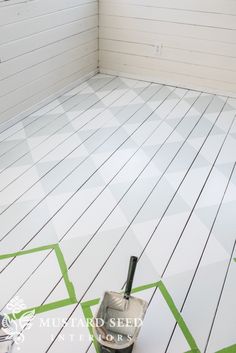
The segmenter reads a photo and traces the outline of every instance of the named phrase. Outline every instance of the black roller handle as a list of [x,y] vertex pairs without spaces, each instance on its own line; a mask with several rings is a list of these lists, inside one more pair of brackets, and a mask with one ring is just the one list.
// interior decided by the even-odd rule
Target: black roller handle
[[132,288],[134,276],[138,259],[137,257],[133,256],[131,256],[129,266],[128,275],[125,289],[124,296],[125,299],[129,300]]

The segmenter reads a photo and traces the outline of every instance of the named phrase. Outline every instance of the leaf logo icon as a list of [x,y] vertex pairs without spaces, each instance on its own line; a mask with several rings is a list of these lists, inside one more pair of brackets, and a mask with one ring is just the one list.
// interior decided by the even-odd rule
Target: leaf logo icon
[[14,343],[19,344],[23,343],[25,338],[24,336],[24,332],[25,330],[29,330],[32,326],[32,322],[35,316],[35,310],[32,310],[22,314],[20,318],[16,321],[16,314],[12,314],[13,319],[8,316],[10,315],[5,314],[2,318],[1,327],[2,331],[6,334],[6,340],[12,340]]

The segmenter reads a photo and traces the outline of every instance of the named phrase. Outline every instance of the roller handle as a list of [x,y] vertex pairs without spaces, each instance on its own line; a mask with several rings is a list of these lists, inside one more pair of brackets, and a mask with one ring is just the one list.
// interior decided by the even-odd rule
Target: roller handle
[[132,288],[134,276],[138,259],[137,257],[133,256],[131,256],[129,266],[128,275],[125,289],[124,298],[128,300],[129,300]]

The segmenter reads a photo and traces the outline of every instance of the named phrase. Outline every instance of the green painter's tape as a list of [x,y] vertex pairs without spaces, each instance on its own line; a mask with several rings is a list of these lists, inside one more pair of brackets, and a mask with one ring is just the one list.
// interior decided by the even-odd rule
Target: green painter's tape
[[156,282],[146,285],[141,286],[133,289],[132,292],[133,293],[139,292],[153,288],[157,288],[159,286],[160,282]]
[[16,314],[10,314],[9,317],[14,320],[20,319],[24,314],[34,310],[36,315],[37,314],[47,312],[53,310],[64,307],[70,305],[74,304],[74,302],[69,298],[67,299],[66,299],[50,303],[46,304],[36,307],[28,308]]
[[236,344],[235,344],[231,346],[230,346],[216,352],[217,353],[236,353]]
[[[87,319],[91,319],[93,318],[93,314],[91,308],[93,305],[97,305],[99,303],[99,299],[96,299],[91,301],[82,303],[81,305],[84,316]],[[93,343],[96,351],[97,353],[101,352],[99,350],[97,341],[94,338]],[[88,327],[89,331],[91,337],[93,337],[93,333],[91,324],[89,323]]]
[[160,282],[159,284],[159,288],[162,294],[172,313],[174,317],[186,339],[190,347],[192,352],[194,352],[199,353],[200,351],[198,348],[196,343],[187,326],[183,318],[175,305],[173,300],[163,283],[164,282]]
[[72,283],[69,278],[67,266],[62,252],[59,246],[59,244],[57,244],[54,249],[58,260],[63,278],[64,278],[64,282],[66,286],[67,290],[69,294],[70,299],[75,303],[77,302],[76,296],[73,284]]
[[44,246],[40,247],[31,249],[29,250],[21,251],[13,253],[0,255],[0,260],[11,258],[17,257],[20,256],[27,255],[33,253],[49,250],[54,250],[54,248],[58,245],[56,244],[50,244],[52,245]]
[[[183,334],[187,341],[191,349],[188,353],[201,353],[194,339],[176,306],[168,291],[164,285],[162,281],[161,281],[150,284],[141,286],[133,289],[131,293],[136,293],[153,288],[159,288],[161,293],[164,298],[174,317]],[[84,315],[86,319],[92,319],[93,315],[91,309],[91,307],[98,304],[100,300],[99,298],[84,302],[81,305]],[[99,353],[98,346],[97,348],[97,343],[94,339],[94,345],[97,353]],[[92,328],[90,325],[89,330],[92,337]]]
[[7,259],[39,252],[50,250],[55,252],[56,256],[60,269],[68,294],[68,298],[64,299],[54,302],[26,309],[16,314],[10,314],[11,319],[18,319],[27,312],[35,310],[35,314],[42,313],[60,308],[77,303],[76,295],[75,292],[74,287],[72,283],[69,278],[67,266],[62,252],[60,248],[59,244],[52,244],[50,245],[44,246],[31,249],[8,254],[0,255],[0,260]]

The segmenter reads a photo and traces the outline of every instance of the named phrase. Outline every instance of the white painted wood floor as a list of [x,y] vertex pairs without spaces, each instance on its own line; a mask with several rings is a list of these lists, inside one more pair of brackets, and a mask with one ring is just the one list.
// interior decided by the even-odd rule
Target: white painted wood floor
[[[235,313],[236,281],[235,245],[236,233],[236,142],[236,99],[162,85],[99,74],[33,114],[0,133],[0,271],[0,312],[14,312],[12,299],[18,297],[24,301],[25,306],[19,305],[18,319],[25,310],[36,308],[36,314],[30,329],[22,331],[23,342],[14,345],[14,352],[33,353],[76,353],[95,352],[94,346],[90,343],[88,329],[74,323],[85,315],[80,304],[100,297],[105,290],[120,290],[124,284],[130,255],[140,256],[134,287],[138,287],[157,282],[162,283],[168,294],[164,295],[159,286],[140,291],[136,295],[146,298],[150,303],[144,326],[134,349],[135,353],[236,352],[236,317]],[[52,248],[40,248],[58,243],[64,258]],[[15,320],[16,325],[21,328],[22,320]]]

